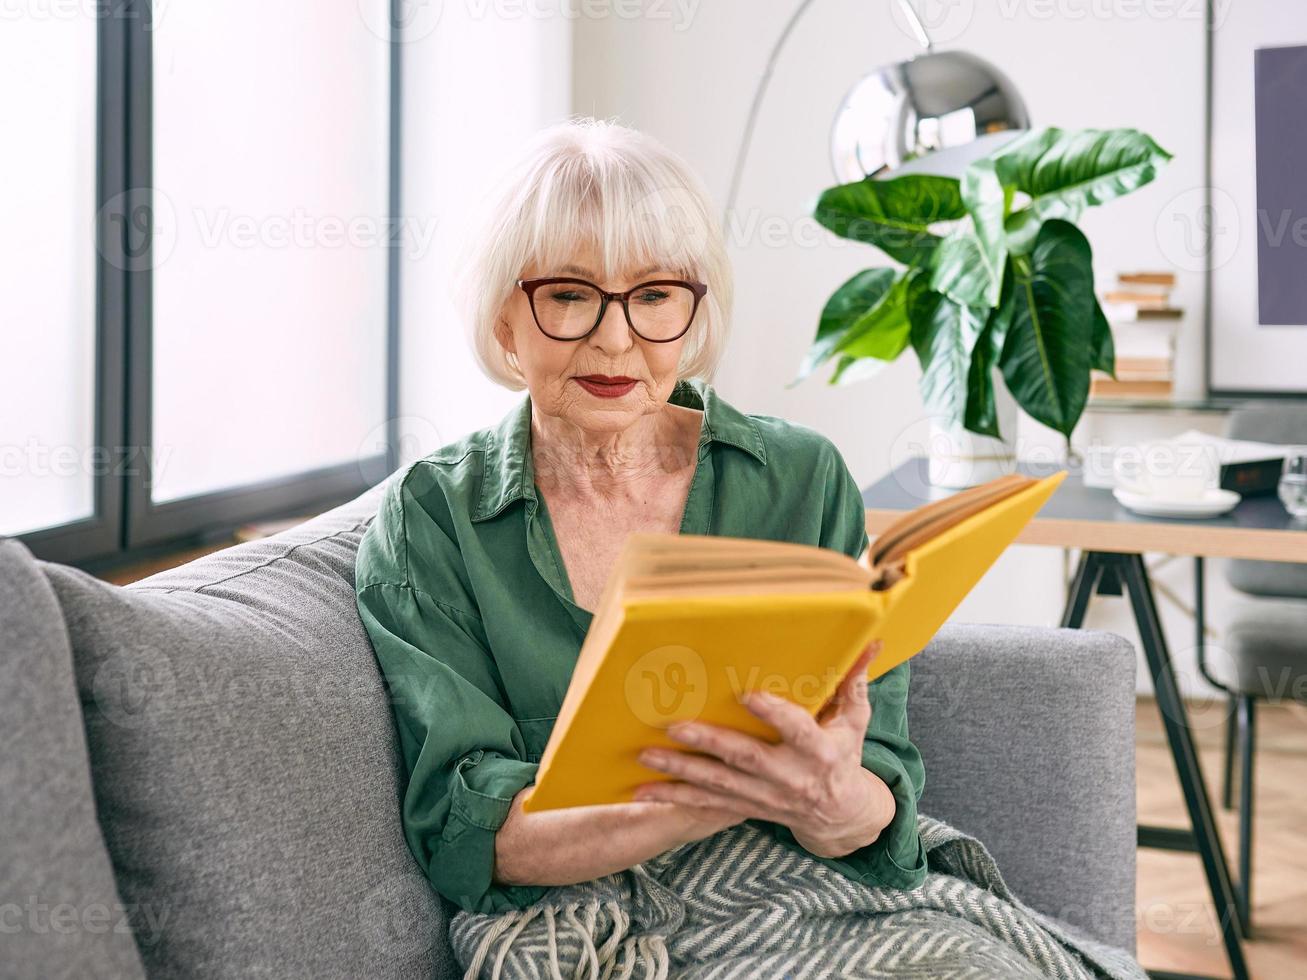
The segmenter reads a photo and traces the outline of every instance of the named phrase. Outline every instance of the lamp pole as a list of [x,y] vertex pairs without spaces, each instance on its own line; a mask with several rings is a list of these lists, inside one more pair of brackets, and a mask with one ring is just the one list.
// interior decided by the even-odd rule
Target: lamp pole
[[[772,48],[754,94],[735,161],[723,216],[723,227],[725,232],[730,217],[733,212],[746,159],[764,94],[782,50],[797,23],[812,4],[814,0],[802,0],[788,20]],[[911,0],[897,0],[907,19],[909,25],[927,53],[933,52],[933,44]]]

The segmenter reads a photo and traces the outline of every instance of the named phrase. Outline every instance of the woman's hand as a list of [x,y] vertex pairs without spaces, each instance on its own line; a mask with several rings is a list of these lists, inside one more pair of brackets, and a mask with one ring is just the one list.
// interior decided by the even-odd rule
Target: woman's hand
[[515,796],[507,817],[495,835],[495,857],[492,880],[500,884],[515,885],[530,884],[561,885],[583,881],[625,869],[676,846],[708,837],[747,818],[736,812],[664,802],[635,802],[576,807],[527,813],[521,806],[531,787],[526,787]]
[[680,843],[688,843],[703,839],[744,821],[747,817],[737,811],[653,801],[641,801],[626,805],[633,807],[650,807],[652,815],[660,816],[676,826]]
[[861,752],[871,714],[867,693],[866,666],[881,647],[877,640],[863,651],[818,719],[793,702],[757,691],[745,696],[746,707],[780,734],[782,741],[776,745],[752,736],[700,722],[681,723],[670,727],[667,734],[695,752],[648,749],[640,754],[641,763],[678,778],[675,782],[649,782],[637,789],[636,800],[657,800],[734,813],[743,818],[770,820],[788,827],[802,846],[822,857],[840,857],[875,840],[893,818],[896,803],[886,783],[861,766]]

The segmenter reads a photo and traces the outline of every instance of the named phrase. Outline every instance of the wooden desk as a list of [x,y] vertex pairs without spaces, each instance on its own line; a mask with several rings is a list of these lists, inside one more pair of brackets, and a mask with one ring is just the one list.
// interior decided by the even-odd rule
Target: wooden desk
[[[1160,552],[1177,555],[1307,562],[1307,522],[1294,522],[1276,496],[1245,498],[1231,513],[1212,519],[1171,519],[1136,516],[1117,502],[1108,489],[1085,487],[1079,474],[1069,472],[1063,483],[1016,540],[1020,543],[1120,553]],[[912,459],[864,490],[868,529],[873,538],[900,514],[949,493],[928,485],[926,459]],[[1021,471],[1039,477],[1058,470],[1058,466],[1021,467]]]
[[[1191,823],[1191,830],[1145,826],[1138,827],[1139,846],[1194,852],[1201,857],[1234,978],[1242,980],[1248,976],[1241,943],[1247,931],[1248,891],[1233,881],[1212,814],[1212,810],[1143,558],[1143,552],[1161,552],[1194,557],[1196,574],[1197,651],[1203,676],[1222,687],[1206,670],[1202,625],[1202,562],[1206,556],[1307,562],[1307,523],[1294,522],[1276,497],[1246,498],[1229,514],[1213,519],[1172,519],[1141,517],[1120,506],[1108,489],[1086,487],[1078,473],[1071,473],[1015,541],[1019,543],[1080,549],[1079,565],[1068,592],[1062,618],[1063,627],[1080,628],[1093,594],[1129,595]],[[869,536],[875,537],[904,512],[953,492],[929,486],[925,458],[911,459],[863,491]],[[1059,466],[1021,466],[1028,475],[1046,476]],[[1154,971],[1156,978],[1177,978],[1182,975]]]

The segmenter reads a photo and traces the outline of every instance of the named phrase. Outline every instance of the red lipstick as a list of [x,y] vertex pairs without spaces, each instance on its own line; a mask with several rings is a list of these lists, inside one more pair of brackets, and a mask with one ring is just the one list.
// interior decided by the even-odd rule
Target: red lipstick
[[632,390],[636,384],[638,380],[625,376],[610,376],[594,374],[574,378],[588,393],[603,398],[615,398],[623,396]]

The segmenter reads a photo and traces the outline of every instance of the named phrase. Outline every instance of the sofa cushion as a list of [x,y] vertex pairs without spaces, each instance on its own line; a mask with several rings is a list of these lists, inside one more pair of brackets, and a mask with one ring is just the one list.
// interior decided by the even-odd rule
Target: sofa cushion
[[96,818],[86,743],[67,636],[55,597],[28,548],[15,539],[0,539],[0,780],[0,973],[11,978],[80,977],[144,977],[131,928],[148,931],[149,916],[141,922],[139,912],[154,913],[154,907],[132,908],[123,903],[116,886],[112,866]]
[[72,568],[43,563],[65,616],[82,693],[101,823],[126,901],[151,902],[169,913],[156,936],[137,936],[150,975],[431,977],[452,974],[444,912],[408,850],[399,824],[402,772],[389,701],[354,601],[353,570],[357,545],[381,498],[379,486],[344,505],[274,537],[233,547],[120,589]]

